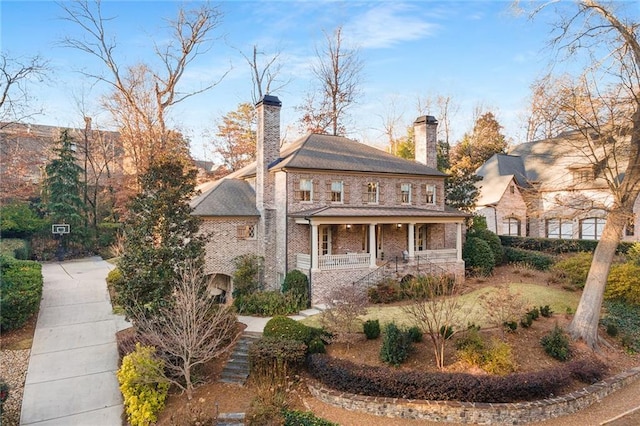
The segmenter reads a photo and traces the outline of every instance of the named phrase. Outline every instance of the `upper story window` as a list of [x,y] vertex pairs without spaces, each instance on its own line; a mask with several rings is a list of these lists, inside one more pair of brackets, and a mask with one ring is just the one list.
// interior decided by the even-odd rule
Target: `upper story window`
[[546,232],[547,238],[569,239],[573,238],[573,221],[566,219],[548,219],[546,222]]
[[508,218],[505,218],[503,222],[503,234],[511,236],[520,236],[520,229],[521,223],[519,219],[512,217]]
[[255,225],[239,225],[237,228],[237,239],[248,240],[255,240],[256,238],[256,229]]
[[299,186],[299,200],[308,202],[313,200],[313,179],[300,179]]
[[369,204],[377,204],[379,201],[379,183],[377,182],[369,182],[367,185],[366,191],[365,202]]
[[400,202],[403,204],[411,204],[412,190],[412,185],[409,183],[402,183],[400,186]]
[[425,187],[425,200],[426,204],[436,204],[436,186],[427,184]]
[[515,187],[514,185],[510,185],[510,192],[511,194],[515,194]]
[[582,183],[587,183],[593,181],[595,177],[594,173],[592,168],[582,168],[578,169],[573,169],[572,174],[573,184]]
[[603,229],[606,223],[606,219],[593,217],[591,218],[587,218],[580,221],[580,238],[582,239],[599,240],[601,237]]
[[330,193],[330,200],[333,202],[338,203],[342,203],[344,200],[344,185],[342,181],[333,181],[331,182]]

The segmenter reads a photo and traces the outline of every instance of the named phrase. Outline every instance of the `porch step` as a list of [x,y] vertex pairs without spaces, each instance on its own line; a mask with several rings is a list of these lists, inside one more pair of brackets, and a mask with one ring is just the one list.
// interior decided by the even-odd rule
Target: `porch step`
[[299,315],[304,318],[319,314],[319,313],[323,312],[319,310],[314,308],[310,308],[299,312]]
[[224,367],[220,377],[219,382],[233,384],[244,385],[249,375],[249,358],[248,353],[251,345],[261,338],[260,333],[255,333],[245,332],[236,343],[231,354],[229,359]]

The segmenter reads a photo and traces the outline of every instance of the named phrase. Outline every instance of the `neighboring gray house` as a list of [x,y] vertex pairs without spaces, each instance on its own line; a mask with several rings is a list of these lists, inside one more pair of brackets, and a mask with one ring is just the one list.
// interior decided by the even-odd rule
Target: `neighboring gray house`
[[313,303],[321,303],[332,286],[355,282],[371,274],[391,260],[407,271],[413,266],[421,265],[423,272],[430,265],[437,265],[438,271],[449,271],[462,279],[465,273],[461,253],[465,214],[444,206],[444,174],[436,170],[436,120],[429,116],[420,117],[415,124],[417,161],[404,160],[369,146],[338,136],[311,134],[280,148],[280,102],[277,97],[265,96],[258,104],[257,161],[220,180],[205,185],[200,196],[192,201],[193,214],[203,217],[202,231],[213,235],[206,249],[206,271],[213,276],[217,287],[226,291],[232,290],[233,258],[244,253],[264,256],[266,285],[278,289],[288,270],[299,269],[310,278]]
[[[516,235],[538,237],[576,239],[599,239],[606,221],[606,212],[613,200],[607,181],[604,177],[606,172],[616,174],[612,179],[618,179],[626,167],[625,143],[618,144],[615,155],[605,150],[604,145],[586,144],[582,135],[573,131],[554,138],[520,144],[513,147],[508,154],[495,154],[476,171],[483,179],[477,183],[480,193],[476,212],[486,217],[489,228],[500,235]],[[636,229],[640,204],[636,199],[633,214],[624,230],[623,241],[637,241]]]

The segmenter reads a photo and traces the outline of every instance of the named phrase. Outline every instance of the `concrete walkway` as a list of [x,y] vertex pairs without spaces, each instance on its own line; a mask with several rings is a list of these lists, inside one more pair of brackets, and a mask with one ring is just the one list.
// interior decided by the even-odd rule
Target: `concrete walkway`
[[117,331],[128,326],[122,317],[112,314],[112,308],[106,286],[105,278],[113,266],[97,256],[80,260],[43,264],[44,288],[30,358],[24,391],[21,414],[21,425],[74,425],[117,426],[122,424],[123,403],[116,376],[118,357],[115,335]]

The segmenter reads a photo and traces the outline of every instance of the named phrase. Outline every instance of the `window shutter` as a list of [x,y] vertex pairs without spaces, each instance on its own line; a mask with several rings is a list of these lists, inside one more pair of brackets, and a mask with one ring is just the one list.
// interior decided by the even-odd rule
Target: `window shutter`
[[311,196],[311,201],[315,201],[319,199],[318,190],[319,192],[319,180],[317,179],[312,179],[312,184],[313,190]]
[[401,204],[402,202],[402,183],[397,183],[396,186],[396,192],[397,200],[397,204]]
[[298,178],[294,178],[293,182],[294,194],[294,201],[301,201],[302,196],[301,198],[300,183],[300,179]]
[[343,203],[346,204],[349,202],[349,193],[350,195],[349,187],[349,183],[343,181],[342,186],[343,184]]
[[384,195],[384,190],[385,186],[381,184],[383,183],[378,182],[378,204],[383,206],[385,198]]
[[325,199],[329,202],[331,201],[332,197],[332,181],[330,180],[326,180],[326,197]]
[[364,204],[368,204],[368,183],[364,183],[360,185],[362,186],[361,187],[362,203]]

